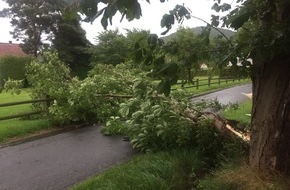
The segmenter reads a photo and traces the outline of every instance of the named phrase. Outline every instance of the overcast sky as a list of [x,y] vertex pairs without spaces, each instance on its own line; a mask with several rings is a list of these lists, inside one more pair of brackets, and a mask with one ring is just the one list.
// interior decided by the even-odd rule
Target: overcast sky
[[[169,0],[168,2],[162,3],[158,0],[151,0],[150,4],[144,0],[140,0],[142,11],[142,15],[141,19],[128,22],[125,18],[120,24],[120,15],[115,16],[113,20],[113,25],[108,27],[108,29],[112,29],[119,28],[120,32],[124,32],[124,29],[132,29],[134,28],[150,30],[151,33],[159,34],[166,29],[160,27],[160,22],[163,15],[174,8],[176,4],[183,4],[187,7],[192,11],[192,15],[196,16],[210,22],[211,14],[215,13],[210,9],[214,2],[213,0]],[[94,39],[103,29],[100,23],[100,19],[96,19],[92,24],[88,23],[81,24],[87,33],[87,37],[90,41],[94,43]],[[0,18],[1,27],[0,28],[0,42],[7,42],[10,40],[17,43],[8,32],[14,30],[10,25],[10,20],[7,18]],[[183,26],[188,27],[202,26],[206,24],[196,19],[191,19],[183,21]],[[0,10],[7,6],[4,2],[0,0]],[[179,25],[176,25],[169,33],[175,32]],[[221,2],[226,2],[231,4],[234,0],[224,0]]]

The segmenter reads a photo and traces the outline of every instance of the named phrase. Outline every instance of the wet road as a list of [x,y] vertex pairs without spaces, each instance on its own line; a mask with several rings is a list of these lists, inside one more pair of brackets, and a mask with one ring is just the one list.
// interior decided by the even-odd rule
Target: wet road
[[83,128],[68,132],[45,138],[13,146],[0,149],[0,190],[63,190],[88,177],[94,175],[111,166],[119,162],[123,162],[131,157],[133,153],[131,145],[120,137],[105,137],[100,132],[100,127],[93,126]]
[[202,100],[212,100],[217,99],[221,104],[236,103],[241,103],[247,100],[250,100],[244,95],[240,93],[251,93],[252,91],[252,84],[247,84],[245,85],[237,86],[235,87],[226,89],[212,93],[203,96],[197,97],[192,99],[192,102],[196,102]]

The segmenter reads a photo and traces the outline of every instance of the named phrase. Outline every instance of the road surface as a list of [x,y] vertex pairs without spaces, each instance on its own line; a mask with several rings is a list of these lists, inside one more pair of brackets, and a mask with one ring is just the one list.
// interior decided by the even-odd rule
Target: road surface
[[0,149],[0,190],[61,190],[66,189],[88,177],[94,175],[111,166],[117,163],[122,162],[130,158],[133,153],[131,145],[127,142],[123,142],[122,137],[105,137],[100,132],[100,127],[95,126],[91,126],[52,136],[14,146],[7,147]]
[[243,85],[230,88],[222,90],[212,93],[194,98],[193,97],[192,102],[197,102],[203,100],[213,100],[217,99],[221,104],[238,103],[241,103],[247,100],[250,100],[244,95],[240,93],[251,93],[252,91],[252,84],[245,84],[247,85]]

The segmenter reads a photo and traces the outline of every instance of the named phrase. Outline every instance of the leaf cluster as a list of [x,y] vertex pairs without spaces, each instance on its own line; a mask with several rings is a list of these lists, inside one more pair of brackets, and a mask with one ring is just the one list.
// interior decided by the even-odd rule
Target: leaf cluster
[[184,114],[190,107],[189,102],[185,100],[181,101],[177,101],[174,97],[155,96],[147,96],[142,99],[133,98],[126,102],[121,104],[120,113],[126,120],[122,130],[125,135],[129,137],[130,141],[134,148],[142,151],[147,152],[189,147],[194,147],[206,156],[214,155],[222,146],[219,139],[211,126],[211,122],[200,115],[195,123]]

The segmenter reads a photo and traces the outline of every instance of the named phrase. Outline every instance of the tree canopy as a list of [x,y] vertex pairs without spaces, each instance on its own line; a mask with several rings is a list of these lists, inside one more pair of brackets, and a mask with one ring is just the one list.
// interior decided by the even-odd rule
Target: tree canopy
[[64,1],[53,1],[39,0],[35,1],[21,0],[20,1],[14,0],[5,0],[11,8],[6,8],[0,11],[0,17],[11,17],[11,23],[14,28],[13,32],[11,32],[14,38],[18,40],[23,40],[23,44],[21,46],[24,52],[36,56],[45,48],[49,45],[44,41],[50,39],[55,23],[59,18],[60,14],[59,13],[61,5]]

